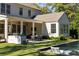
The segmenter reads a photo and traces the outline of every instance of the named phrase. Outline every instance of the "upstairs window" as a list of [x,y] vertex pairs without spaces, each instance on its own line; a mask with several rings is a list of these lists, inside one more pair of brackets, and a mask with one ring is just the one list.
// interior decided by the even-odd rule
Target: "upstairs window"
[[31,17],[31,10],[28,10],[28,16]]
[[5,14],[5,4],[3,3],[1,3],[1,13],[4,14]]
[[2,3],[1,4],[1,13],[4,14],[10,14],[10,5]]
[[6,7],[6,14],[10,14],[10,12],[11,6],[7,4]]
[[23,8],[19,8],[19,15],[23,15]]
[[56,24],[51,24],[51,33],[56,33]]

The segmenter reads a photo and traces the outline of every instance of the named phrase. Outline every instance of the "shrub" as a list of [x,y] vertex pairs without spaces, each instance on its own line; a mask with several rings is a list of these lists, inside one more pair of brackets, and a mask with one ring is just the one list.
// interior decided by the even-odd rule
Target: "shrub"
[[50,39],[58,39],[58,37],[50,37]]
[[49,36],[42,36],[43,39],[49,39]]
[[67,40],[64,35],[61,35],[60,38],[60,40]]
[[48,38],[51,40],[55,40],[55,41],[59,40],[59,37],[52,37]]
[[75,39],[78,39],[78,30],[76,29],[70,29],[70,36]]
[[69,36],[67,37],[65,38],[67,39],[74,39],[70,36]]

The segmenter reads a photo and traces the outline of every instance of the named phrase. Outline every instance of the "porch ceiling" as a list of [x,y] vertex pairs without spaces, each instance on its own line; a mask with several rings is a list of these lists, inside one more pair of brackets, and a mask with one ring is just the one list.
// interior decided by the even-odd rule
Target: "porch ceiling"
[[0,20],[4,20],[8,18],[7,17],[6,15],[1,15],[0,13]]
[[32,19],[28,19],[20,17],[12,16],[8,16],[9,20],[12,21],[19,21],[30,22],[41,23],[43,22],[41,21],[40,21]]

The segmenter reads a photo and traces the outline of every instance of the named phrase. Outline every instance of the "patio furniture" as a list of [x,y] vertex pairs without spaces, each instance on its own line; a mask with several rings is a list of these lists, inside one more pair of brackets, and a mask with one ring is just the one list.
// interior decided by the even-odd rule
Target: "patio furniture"
[[32,34],[30,34],[26,36],[28,37],[26,38],[31,39]]
[[39,41],[43,40],[42,39],[42,36],[40,35],[35,35],[35,39]]
[[55,54],[62,55],[68,55],[73,51],[67,50],[60,50],[59,47],[51,47],[51,51]]
[[31,39],[35,41],[41,41],[42,40],[42,36],[40,35],[34,35],[36,36],[31,36]]

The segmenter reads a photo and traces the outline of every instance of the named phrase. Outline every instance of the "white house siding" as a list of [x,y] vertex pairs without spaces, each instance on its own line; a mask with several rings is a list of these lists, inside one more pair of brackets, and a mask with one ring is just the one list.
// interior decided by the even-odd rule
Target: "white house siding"
[[1,12],[1,3],[0,5],[0,14]]
[[[43,31],[42,32],[43,36],[47,36],[52,37],[53,36],[54,37],[58,37],[59,35],[59,23],[57,22],[47,22],[43,24]],[[56,24],[56,33],[51,33],[51,24]]]
[[[23,8],[23,16],[20,16],[21,17],[30,18],[31,17],[34,15],[40,14],[40,11],[36,9],[35,9],[25,6],[15,3],[9,3],[7,4],[11,5],[11,14],[9,15],[19,16],[19,9],[19,8]],[[28,10],[31,10],[31,16],[29,17],[28,16]],[[1,2],[0,4],[0,10],[1,8]],[[1,9],[0,12],[1,14]],[[37,12],[34,11],[39,11]]]
[[70,25],[69,20],[66,14],[63,14],[59,21],[59,32],[60,30],[59,35],[61,35],[61,31],[60,26],[61,28],[63,24],[64,24],[68,25],[68,33],[64,33],[63,32],[64,36],[69,36],[69,25]]

